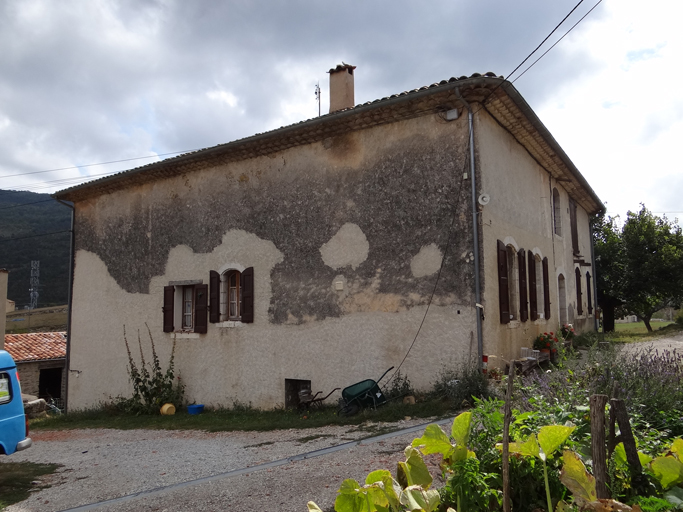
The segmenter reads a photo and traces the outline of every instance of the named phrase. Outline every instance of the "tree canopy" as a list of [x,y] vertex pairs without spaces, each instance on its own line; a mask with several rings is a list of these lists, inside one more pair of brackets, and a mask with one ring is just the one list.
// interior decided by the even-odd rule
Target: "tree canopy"
[[[593,225],[593,232],[595,247],[595,260],[597,272],[598,301],[605,312],[619,308],[623,313],[636,315],[644,321],[648,331],[652,331],[650,323],[653,314],[666,307],[679,307],[683,298],[683,233],[680,226],[664,217],[655,216],[642,204],[641,210],[636,213],[629,211],[622,228],[618,228],[616,219],[602,216],[596,219]],[[610,330],[606,322],[605,329]]]

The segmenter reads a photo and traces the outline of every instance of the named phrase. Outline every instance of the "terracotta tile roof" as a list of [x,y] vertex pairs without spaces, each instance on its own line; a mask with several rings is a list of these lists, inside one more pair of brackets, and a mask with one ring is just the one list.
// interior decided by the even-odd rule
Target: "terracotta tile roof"
[[16,363],[23,362],[57,359],[66,357],[66,332],[44,332],[42,333],[12,334],[5,334],[5,350],[10,353]]

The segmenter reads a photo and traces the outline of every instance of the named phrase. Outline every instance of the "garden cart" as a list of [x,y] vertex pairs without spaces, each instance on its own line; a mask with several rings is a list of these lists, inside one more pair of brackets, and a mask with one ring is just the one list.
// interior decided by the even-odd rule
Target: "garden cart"
[[301,409],[317,408],[321,406],[323,401],[325,400],[336,391],[340,390],[342,388],[334,388],[330,393],[323,397],[317,398],[323,391],[319,391],[313,396],[310,389],[304,389],[298,392],[299,403],[298,406]]

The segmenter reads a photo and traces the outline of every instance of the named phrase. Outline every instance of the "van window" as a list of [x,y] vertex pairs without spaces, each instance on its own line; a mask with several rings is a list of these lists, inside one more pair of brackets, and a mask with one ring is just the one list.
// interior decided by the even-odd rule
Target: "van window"
[[10,379],[9,374],[5,373],[0,373],[0,404],[2,404],[10,402],[12,397],[11,392]]

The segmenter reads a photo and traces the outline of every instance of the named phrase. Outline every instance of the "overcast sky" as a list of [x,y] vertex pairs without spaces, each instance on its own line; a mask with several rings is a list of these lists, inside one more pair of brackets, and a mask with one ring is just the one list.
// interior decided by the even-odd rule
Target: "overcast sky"
[[[423,2],[399,0],[285,1],[81,0],[3,0],[0,4],[0,188],[52,192],[78,182],[58,180],[100,175],[144,165],[164,154],[212,146],[317,116],[314,87],[320,81],[323,113],[328,110],[328,71],[342,61],[356,65],[356,103],[361,103],[456,76],[490,71],[507,76],[573,8],[578,0],[434,0]],[[683,219],[683,175],[679,153],[683,138],[683,37],[679,25],[683,9],[681,0],[604,0],[594,11],[538,63],[514,83],[614,215],[637,209],[642,201],[653,212]],[[538,55],[576,23],[599,0],[585,0]],[[145,156],[150,158],[106,165],[86,165]],[[74,166],[79,168],[48,173],[26,174]]]

